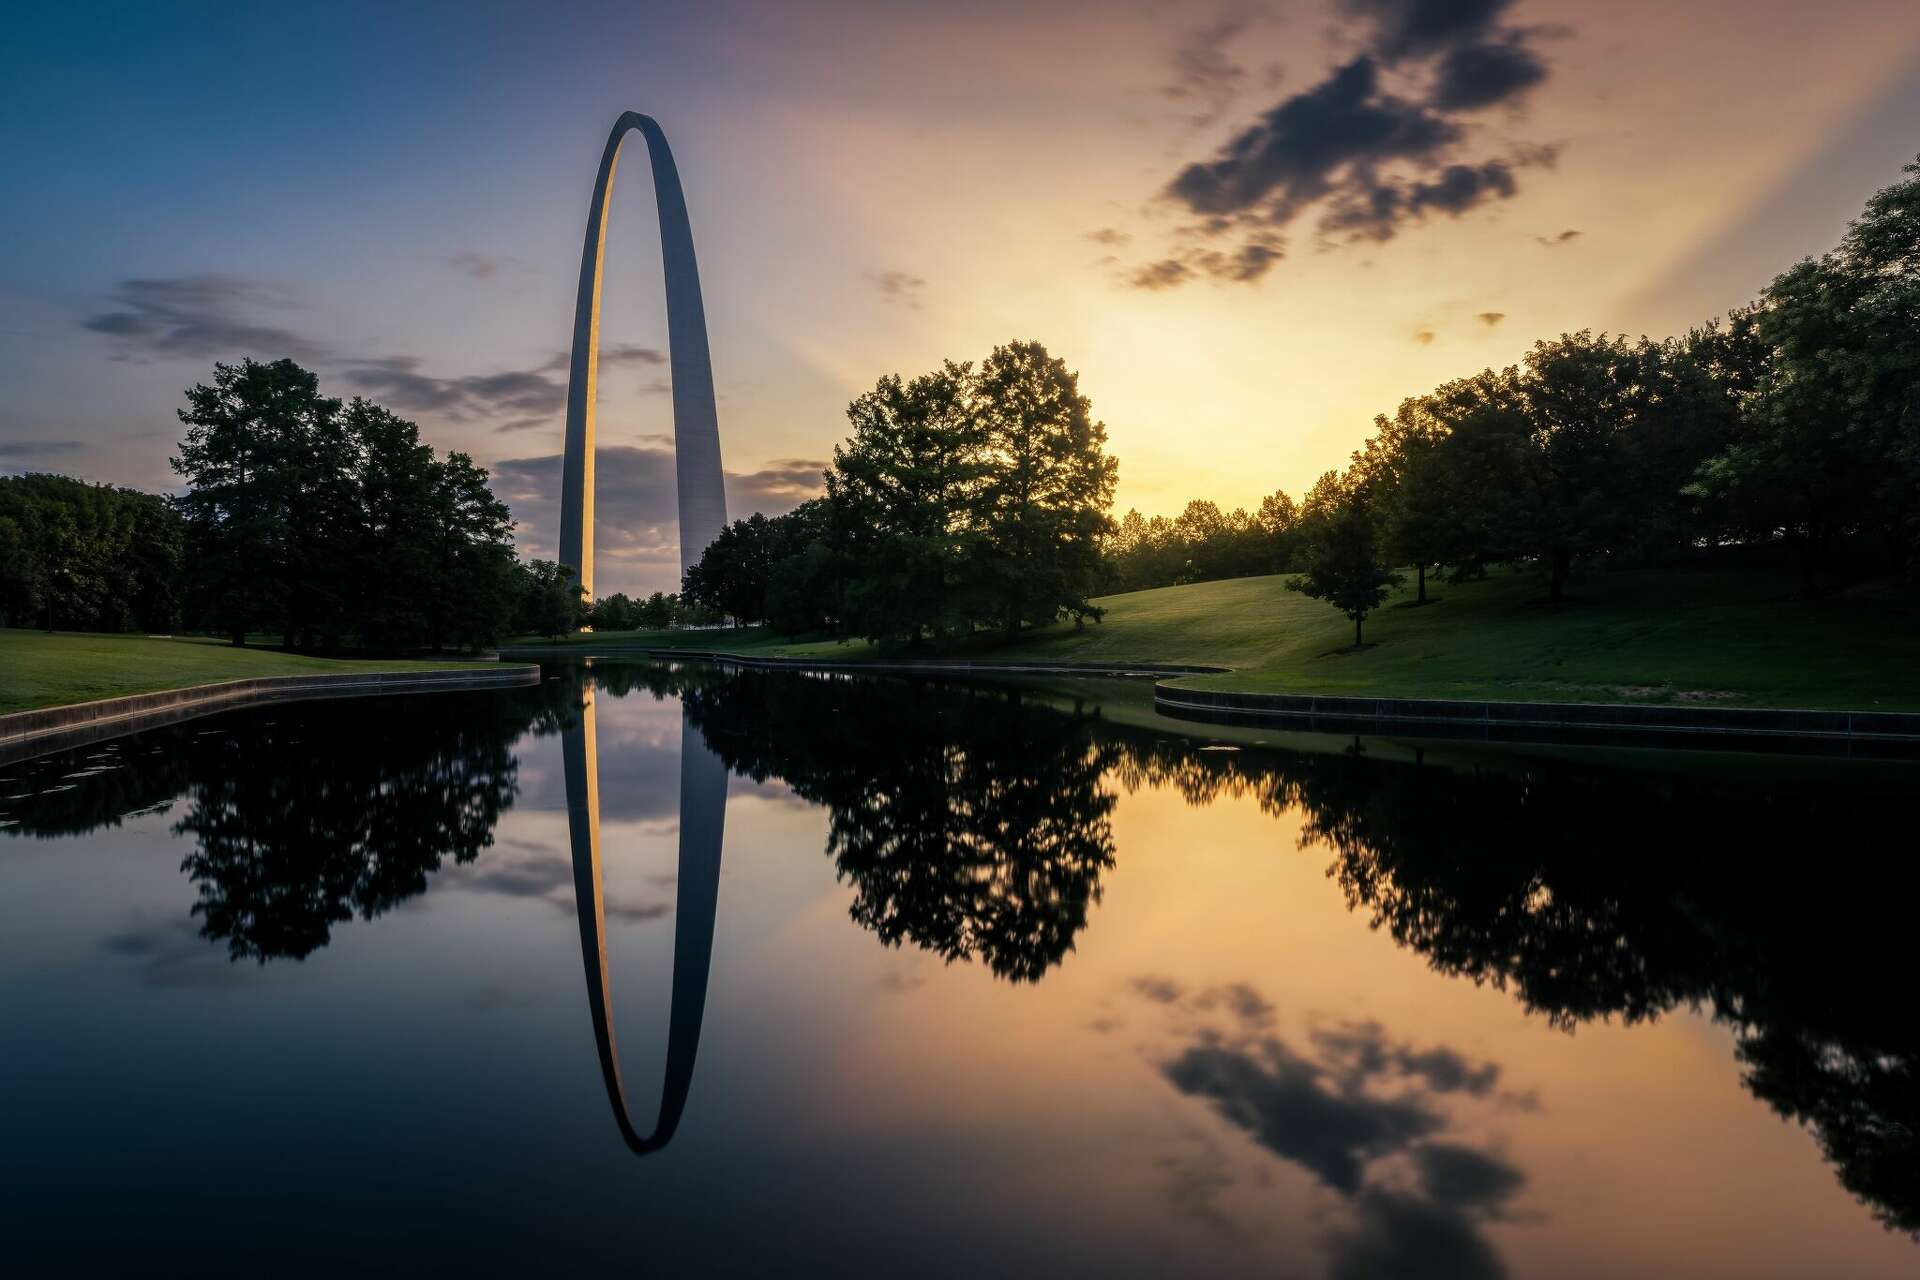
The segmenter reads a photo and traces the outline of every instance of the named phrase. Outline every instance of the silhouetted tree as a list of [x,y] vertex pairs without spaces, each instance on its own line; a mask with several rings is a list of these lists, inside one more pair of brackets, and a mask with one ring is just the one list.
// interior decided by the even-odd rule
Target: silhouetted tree
[[586,608],[584,594],[573,567],[535,559],[519,570],[519,596],[514,621],[515,631],[558,639],[575,631],[583,624]]
[[889,374],[849,405],[850,436],[836,451],[826,478],[832,520],[844,533],[844,554],[854,566],[843,597],[847,632],[873,638],[920,642],[968,632],[979,609],[976,586],[983,533],[976,509],[987,472],[985,427],[976,403],[976,381],[970,365],[948,362],[936,371],[908,380]]
[[1367,614],[1378,608],[1401,579],[1381,561],[1377,520],[1367,503],[1365,493],[1348,485],[1337,472],[1325,473],[1309,494],[1304,514],[1300,522],[1302,575],[1288,581],[1287,588],[1328,602],[1354,622],[1356,647],[1363,643],[1363,624]]
[[977,497],[975,522],[981,534],[985,586],[1008,636],[1025,626],[1048,624],[1063,616],[1100,618],[1102,611],[1089,602],[1100,576],[1100,546],[1112,527],[1110,512],[1118,463],[1104,452],[1106,428],[1092,418],[1090,401],[1079,392],[1078,377],[1038,342],[1016,341],[997,348],[982,364],[975,386],[987,460],[986,476]]

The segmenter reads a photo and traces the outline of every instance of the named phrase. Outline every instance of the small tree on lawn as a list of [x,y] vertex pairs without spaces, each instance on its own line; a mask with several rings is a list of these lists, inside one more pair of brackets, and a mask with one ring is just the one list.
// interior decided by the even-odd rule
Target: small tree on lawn
[[1364,490],[1344,482],[1337,473],[1330,472],[1322,476],[1309,495],[1299,527],[1304,573],[1287,583],[1287,588],[1323,600],[1341,610],[1355,624],[1355,647],[1361,646],[1364,618],[1383,603],[1392,588],[1403,580],[1382,562],[1377,518],[1368,506]]

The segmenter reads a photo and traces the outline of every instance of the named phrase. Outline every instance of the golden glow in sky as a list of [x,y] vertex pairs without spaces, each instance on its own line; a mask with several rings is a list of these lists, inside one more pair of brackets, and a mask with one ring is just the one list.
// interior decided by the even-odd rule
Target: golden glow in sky
[[[47,198],[8,217],[13,268],[0,284],[20,332],[0,355],[0,435],[22,441],[0,466],[44,465],[161,488],[179,391],[220,357],[295,354],[337,394],[371,394],[494,468],[531,554],[552,553],[554,512],[544,466],[559,450],[564,347],[592,169],[611,119],[630,107],[660,118],[681,163],[701,262],[734,514],[792,506],[845,430],[844,405],[886,372],[913,373],[1017,337],[1040,339],[1078,370],[1121,462],[1118,507],[1172,514],[1194,496],[1249,507],[1277,487],[1298,495],[1404,396],[1520,356],[1534,340],[1581,328],[1666,336],[1744,302],[1786,264],[1832,245],[1862,202],[1920,148],[1920,11],[1908,0],[1610,0],[1300,0],[908,6],[846,3],[631,6],[544,24],[508,7],[454,41],[423,17],[395,29],[385,49],[413,78],[369,79],[366,100],[341,100],[322,48],[267,91],[236,89],[202,109],[203,82],[149,58],[120,64],[76,38],[63,84],[84,85],[86,70],[141,88],[156,115],[113,176],[62,168],[58,89],[31,99],[49,127],[12,162]],[[676,560],[666,444],[665,327],[647,174],[628,166],[609,227],[602,352],[628,352],[602,379],[599,561],[607,590],[670,587]],[[1362,62],[1380,141],[1354,149],[1355,117],[1325,109]],[[1280,253],[1250,282],[1225,279],[1198,264],[1256,243]],[[1196,188],[1181,175],[1271,143],[1266,159]],[[314,132],[292,148],[248,143],[296,116]],[[228,61],[243,55],[184,23],[169,34]],[[85,281],[51,272],[84,244]],[[214,141],[253,162],[215,164]]]

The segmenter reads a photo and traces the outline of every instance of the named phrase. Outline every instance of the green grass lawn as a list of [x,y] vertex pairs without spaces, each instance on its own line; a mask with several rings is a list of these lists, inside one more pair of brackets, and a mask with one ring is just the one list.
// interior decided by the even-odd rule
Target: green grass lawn
[[467,663],[332,659],[286,654],[270,649],[238,648],[213,639],[47,632],[0,629],[0,713],[67,704],[239,678],[339,672],[450,668]]
[[[1563,608],[1548,606],[1540,577],[1524,572],[1499,573],[1480,583],[1429,584],[1430,604],[1413,608],[1407,589],[1366,621],[1367,648],[1351,651],[1352,625],[1328,605],[1284,589],[1284,577],[1263,577],[1144,591],[1105,598],[1106,619],[1079,630],[1060,625],[1008,644],[969,650],[967,655],[1012,660],[1191,662],[1233,667],[1231,675],[1188,677],[1179,682],[1200,687],[1341,694],[1568,701],[1701,702],[1708,705],[1920,710],[1920,609],[1892,592],[1859,593],[1815,601],[1801,598],[1796,578],[1769,571],[1723,570],[1616,573],[1575,584]],[[746,654],[874,657],[866,644],[786,643],[760,629],[730,631],[604,634],[577,638],[585,644],[645,643]]]

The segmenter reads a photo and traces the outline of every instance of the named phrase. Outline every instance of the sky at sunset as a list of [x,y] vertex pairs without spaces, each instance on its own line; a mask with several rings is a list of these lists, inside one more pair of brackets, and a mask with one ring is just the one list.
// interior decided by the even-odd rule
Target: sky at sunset
[[[1077,371],[1121,463],[1118,509],[1173,514],[1193,496],[1251,507],[1276,487],[1298,495],[1404,396],[1521,355],[1535,339],[1581,328],[1666,336],[1748,300],[1784,265],[1832,245],[1862,202],[1920,152],[1920,7],[1911,0],[1304,0],[1029,3],[15,5],[0,39],[0,471],[49,470],[166,489],[182,391],[223,359],[290,356],[318,372],[329,394],[364,394],[418,421],[432,444],[474,454],[516,511],[523,554],[552,555],[571,310],[590,186],[609,125],[626,108],[655,115],[674,147],[689,200],[706,299],[732,515],[784,510],[815,491],[852,397],[889,371],[911,374],[1020,336],[1040,339]],[[671,590],[677,565],[659,251],[645,166],[623,164],[608,237],[600,411],[598,590]]]

